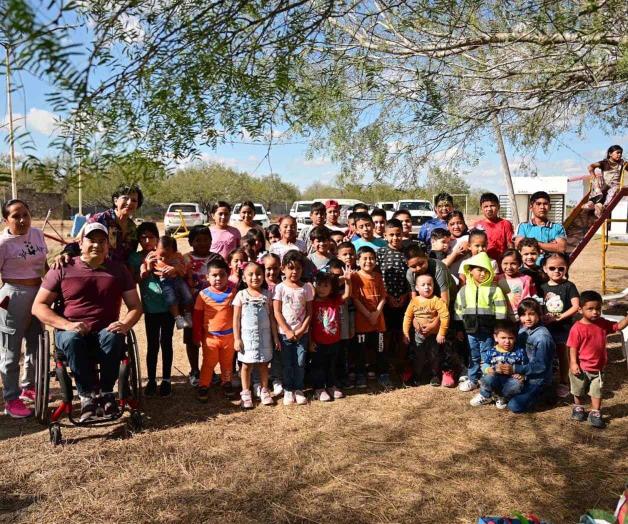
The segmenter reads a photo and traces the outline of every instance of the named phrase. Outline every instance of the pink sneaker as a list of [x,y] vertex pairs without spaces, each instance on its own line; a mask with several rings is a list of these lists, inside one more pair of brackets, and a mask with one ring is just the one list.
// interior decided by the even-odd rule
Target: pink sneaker
[[18,398],[26,402],[35,402],[36,396],[35,389],[33,388],[25,388],[21,390],[21,392]]
[[4,413],[14,418],[24,418],[29,417],[33,415],[33,411],[29,408],[25,406],[22,400],[18,399],[14,399],[6,402],[5,407]]
[[455,387],[455,379],[453,371],[448,370],[450,371],[443,371],[441,385],[444,387],[451,388]]

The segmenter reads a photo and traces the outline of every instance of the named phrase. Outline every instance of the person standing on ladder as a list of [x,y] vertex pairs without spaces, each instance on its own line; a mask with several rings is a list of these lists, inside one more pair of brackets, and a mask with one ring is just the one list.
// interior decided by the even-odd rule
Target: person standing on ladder
[[[589,173],[592,178],[591,189],[588,202],[583,207],[583,209],[590,210],[594,210],[596,217],[600,217],[605,207],[610,203],[621,186],[622,182],[622,173],[627,163],[622,159],[623,149],[618,145],[612,145],[607,151],[607,155],[606,159],[590,164],[588,168]],[[600,169],[602,174],[596,174],[595,169]]]

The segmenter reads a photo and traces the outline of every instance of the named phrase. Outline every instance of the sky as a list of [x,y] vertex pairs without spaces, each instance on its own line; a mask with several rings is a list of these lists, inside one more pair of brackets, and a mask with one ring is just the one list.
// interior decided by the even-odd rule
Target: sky
[[[332,183],[339,171],[339,166],[323,155],[307,159],[307,142],[297,137],[284,144],[278,143],[271,148],[268,159],[264,159],[268,149],[267,144],[242,143],[221,145],[215,150],[202,150],[201,160],[218,162],[232,168],[261,177],[272,172],[280,175],[282,179],[304,189],[315,182]],[[628,145],[628,130],[624,129],[613,135],[607,134],[598,129],[594,128],[587,131],[583,138],[569,134],[561,136],[555,148],[549,153],[539,152],[531,162],[539,176],[564,176],[573,177],[587,174],[587,165],[605,157],[606,149],[612,144]],[[13,81],[17,84],[23,87],[13,94],[14,125],[22,127],[26,125],[36,146],[35,154],[41,157],[53,155],[48,145],[54,136],[56,115],[52,112],[45,95],[51,89],[48,85],[24,72],[17,72]],[[478,164],[470,168],[460,166],[462,171],[469,169],[466,178],[471,187],[487,188],[499,194],[506,193],[504,179],[492,137],[486,137],[483,146],[485,154]],[[0,126],[0,154],[8,154],[7,127],[8,117],[5,116]],[[578,201],[582,193],[582,183],[571,183],[568,201]],[[522,173],[518,166],[522,160],[511,154],[509,160],[513,176]],[[0,116],[7,114],[6,88],[2,88],[0,98]],[[18,154],[22,151],[16,146]]]

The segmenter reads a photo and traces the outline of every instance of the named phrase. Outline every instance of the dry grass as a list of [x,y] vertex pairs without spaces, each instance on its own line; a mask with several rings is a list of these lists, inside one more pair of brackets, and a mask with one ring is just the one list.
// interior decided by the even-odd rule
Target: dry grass
[[[54,449],[48,442],[47,432],[33,421],[16,421],[0,416],[0,522],[147,522],[151,521],[318,522],[382,522],[469,523],[482,513],[509,513],[514,509],[533,511],[556,524],[574,522],[587,507],[613,507],[625,479],[628,390],[625,383],[626,366],[615,343],[611,345],[605,412],[611,419],[604,432],[569,421],[569,405],[521,416],[496,411],[493,407],[473,408],[468,405],[470,394],[426,386],[383,394],[360,394],[326,405],[258,407],[246,414],[214,393],[208,405],[198,404],[180,372],[188,369],[184,349],[179,340],[176,346],[174,396],[169,400],[150,399],[146,404],[147,430],[129,437],[121,424],[102,429],[65,429],[66,444]],[[599,288],[599,246],[587,249],[572,269],[572,278],[580,288]],[[143,348],[144,329],[141,324],[136,328]],[[619,275],[616,286],[626,281]]]

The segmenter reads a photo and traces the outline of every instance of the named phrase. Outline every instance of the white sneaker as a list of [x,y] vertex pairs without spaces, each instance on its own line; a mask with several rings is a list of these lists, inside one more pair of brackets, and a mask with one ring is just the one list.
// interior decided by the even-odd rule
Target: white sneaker
[[506,408],[507,408],[508,402],[508,400],[503,397],[497,397],[495,404],[496,408],[502,410]]
[[281,382],[277,381],[273,381],[273,396],[279,396],[283,394],[284,390]]
[[475,382],[470,381],[472,380],[467,380],[459,384],[459,390],[465,392],[473,391],[474,390],[478,388],[478,384]]
[[465,382],[467,382],[469,379],[467,375],[461,375],[458,380],[459,384]]
[[294,394],[296,401],[297,405],[302,405],[307,404],[307,399],[304,393],[300,390],[296,390]]
[[315,398],[322,402],[327,402],[331,401],[331,397],[325,389],[317,389],[315,392]]
[[268,389],[267,388],[263,388],[260,392],[260,396],[262,405],[269,406],[274,404],[274,401]]
[[193,321],[192,318],[192,314],[189,312],[185,312],[183,316],[184,317],[185,327],[187,328],[191,328],[192,326]]
[[185,320],[183,316],[179,315],[175,317],[175,325],[178,330],[185,329],[183,328],[188,327]]
[[335,387],[331,387],[333,388],[330,388],[331,396],[332,396],[334,400],[341,399],[345,397],[344,393],[339,389]]
[[478,393],[471,399],[470,404],[471,405],[475,407],[491,404],[493,402],[492,398],[488,397],[490,398],[485,397],[479,393]]
[[199,373],[195,373],[197,372],[193,373],[190,373],[189,376],[189,384],[193,387],[197,387],[199,384]]
[[260,383],[255,383],[253,386],[253,393],[255,398],[261,398],[261,394],[262,388]]
[[295,403],[295,399],[293,393],[290,391],[286,390],[284,391],[283,404],[286,405],[290,405]]
[[244,390],[240,392],[241,403],[241,407],[244,409],[250,409],[254,408],[254,405],[252,400],[251,393],[249,390]]

